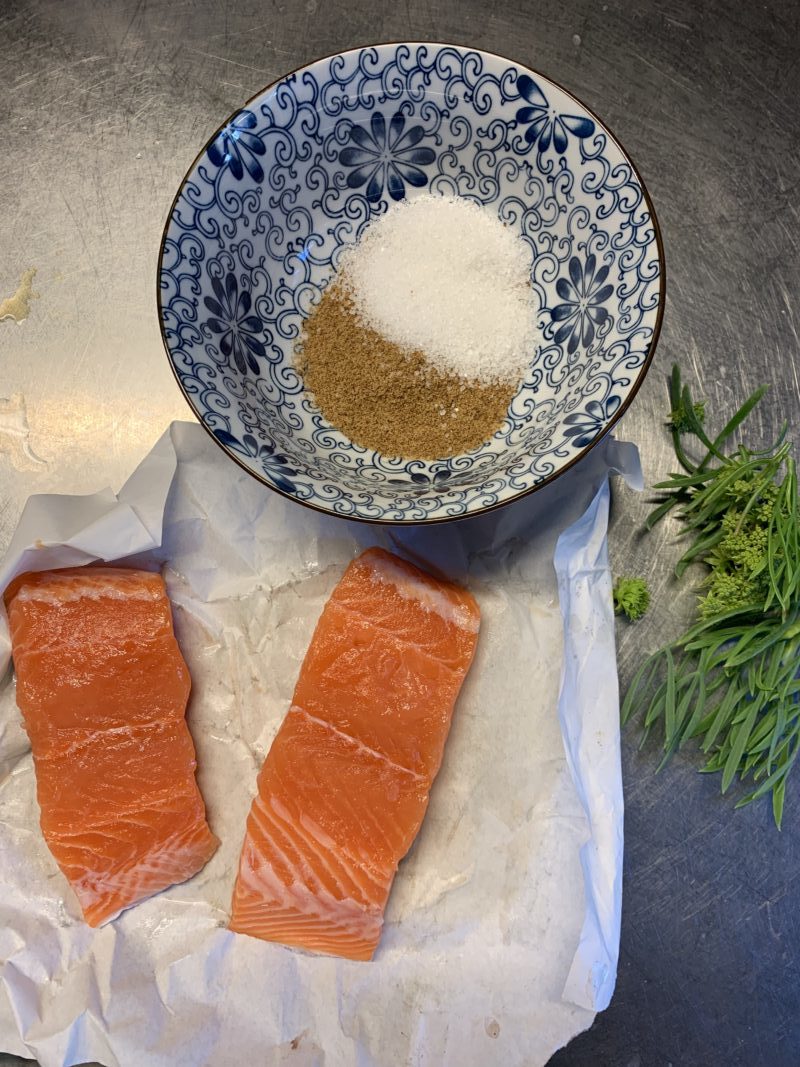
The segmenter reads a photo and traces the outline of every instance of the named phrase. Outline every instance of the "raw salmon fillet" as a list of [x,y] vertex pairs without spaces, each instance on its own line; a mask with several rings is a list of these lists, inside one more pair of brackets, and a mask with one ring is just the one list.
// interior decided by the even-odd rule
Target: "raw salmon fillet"
[[323,611],[306,655],[290,709],[263,764],[251,810],[233,896],[231,929],[270,941],[359,960],[370,959],[379,941],[386,904],[397,867],[415,839],[427,807],[429,791],[441,763],[454,705],[475,652],[480,612],[472,596],[455,585],[437,580],[384,550],[370,549],[350,564]]
[[191,684],[188,670],[175,638],[170,607],[163,580],[158,574],[113,568],[76,568],[27,575],[15,582],[6,597],[17,681],[17,699],[32,746],[43,834],[50,850],[76,894],[87,922],[95,927],[144,898],[191,877],[204,866],[219,844],[206,823],[204,804],[195,780],[195,750],[184,717]]

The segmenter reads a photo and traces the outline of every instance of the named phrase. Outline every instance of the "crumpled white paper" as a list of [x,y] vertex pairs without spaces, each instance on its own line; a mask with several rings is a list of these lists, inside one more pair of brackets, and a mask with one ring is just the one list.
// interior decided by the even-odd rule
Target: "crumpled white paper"
[[[220,1067],[243,1064],[345,1067],[540,1065],[607,1005],[615,984],[621,902],[622,818],[617,682],[606,538],[611,470],[641,482],[637,449],[609,438],[551,486],[516,504],[475,519],[430,528],[377,528],[318,515],[266,490],[228,460],[196,424],[174,423],[117,495],[31,497],[0,571],[0,590],[21,571],[120,559],[165,567],[178,636],[195,682],[187,716],[198,752],[198,778],[221,849],[196,878],[145,902],[98,930],[89,929],[39,833],[33,767],[9,672],[0,689],[0,1047],[52,1067],[96,1060],[111,1067]],[[395,882],[381,944],[372,964],[309,955],[228,932],[228,905],[256,774],[285,712],[317,617],[347,562],[363,547],[378,543],[470,586],[482,609],[482,628],[476,660],[458,703],[444,761],[421,833]],[[0,626],[0,673],[9,647],[4,617]]]

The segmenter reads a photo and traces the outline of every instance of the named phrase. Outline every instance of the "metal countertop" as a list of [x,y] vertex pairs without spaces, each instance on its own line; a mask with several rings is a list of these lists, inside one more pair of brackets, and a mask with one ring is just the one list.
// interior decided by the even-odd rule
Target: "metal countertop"
[[[229,112],[274,78],[319,56],[382,39],[452,40],[510,56],[565,84],[606,120],[638,164],[655,202],[667,247],[668,307],[654,367],[617,433],[638,443],[649,483],[671,469],[671,446],[663,427],[668,369],[676,359],[721,422],[763,381],[773,386],[747,431],[751,441],[770,441],[784,418],[800,428],[800,310],[800,2],[739,3],[734,0],[539,0],[405,0],[402,4],[332,0],[138,0],[1,0],[0,123],[4,146],[0,297],[12,294],[27,267],[37,269],[30,315],[22,325],[0,321],[0,552],[31,492],[91,492],[109,483],[116,489],[173,418],[190,418],[164,357],[155,311],[155,270],[162,224],[177,186],[198,148]],[[629,730],[623,734],[626,838],[622,941],[617,990],[610,1009],[551,1062],[552,1067],[736,1067],[795,1067],[800,1061],[800,771],[790,786],[782,834],[773,830],[768,803],[733,813],[731,800],[719,797],[719,778],[697,774],[698,758],[688,749],[655,778],[656,752]],[[673,588],[674,527],[664,525],[642,540],[647,497],[616,489],[610,542],[613,570],[649,577],[655,606],[638,627],[620,627],[619,652],[623,687],[645,652],[678,633],[689,616],[690,593]],[[21,1061],[0,1054],[0,1066]]]

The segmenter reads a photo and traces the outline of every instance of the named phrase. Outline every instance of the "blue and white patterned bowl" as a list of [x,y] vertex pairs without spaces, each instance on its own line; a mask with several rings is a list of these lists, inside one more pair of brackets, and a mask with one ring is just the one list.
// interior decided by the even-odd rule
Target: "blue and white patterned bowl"
[[[362,48],[314,62],[260,92],[218,130],[195,160],[172,205],[160,249],[158,303],[163,339],[178,383],[202,423],[229,455],[264,484],[310,507],[348,518],[396,524],[441,521],[483,512],[537,489],[577,461],[621,416],[640,385],[655,348],[663,310],[664,257],[654,211],[641,179],[620,145],[587,108],[552,81],[499,56],[450,45],[401,43]],[[471,452],[435,462],[391,458],[356,445],[325,421],[308,397],[292,364],[302,322],[330,280],[343,249],[393,202],[422,192],[464,196],[494,212],[531,246],[531,282],[540,300],[541,348],[532,352],[527,376],[494,440]]]

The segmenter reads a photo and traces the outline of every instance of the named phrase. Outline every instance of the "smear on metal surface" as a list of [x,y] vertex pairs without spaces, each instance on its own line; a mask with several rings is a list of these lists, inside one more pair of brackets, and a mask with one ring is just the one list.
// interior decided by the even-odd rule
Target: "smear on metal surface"
[[30,428],[28,423],[25,399],[22,393],[14,393],[8,398],[0,397],[0,454],[5,454],[9,456],[12,464],[19,470],[37,470],[47,466],[47,462],[36,455],[30,444]]
[[39,296],[33,292],[32,285],[37,268],[28,268],[23,273],[16,291],[12,296],[0,301],[0,321],[7,319],[13,319],[18,325],[29,317],[31,300]]

